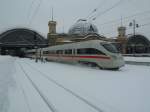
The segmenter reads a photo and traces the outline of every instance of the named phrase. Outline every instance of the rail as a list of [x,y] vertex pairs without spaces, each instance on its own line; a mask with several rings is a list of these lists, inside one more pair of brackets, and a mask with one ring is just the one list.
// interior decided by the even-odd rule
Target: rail
[[51,82],[58,86],[59,87],[63,89],[74,96],[80,100],[94,109],[98,112],[104,112],[102,109],[95,105],[94,104],[83,97],[69,89],[60,84],[56,81],[51,78],[46,74],[37,69],[28,63],[24,63],[26,64],[36,71],[38,71],[40,74],[41,75],[47,79]]
[[140,54],[123,54],[123,56],[136,57],[150,57],[150,53],[144,53]]
[[54,106],[54,105],[51,104],[53,103],[50,103],[47,97],[42,94],[42,93],[36,85],[29,76],[26,72],[23,67],[20,63],[18,63],[20,67],[24,73],[25,75],[31,83],[32,85],[38,93],[48,107],[51,112],[58,112]]

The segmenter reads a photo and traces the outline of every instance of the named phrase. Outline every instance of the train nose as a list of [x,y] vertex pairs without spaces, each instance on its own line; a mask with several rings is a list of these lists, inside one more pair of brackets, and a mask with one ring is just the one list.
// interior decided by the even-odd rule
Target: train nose
[[125,62],[122,56],[119,56],[115,63],[118,67],[121,67],[125,65]]
[[125,65],[125,62],[122,55],[120,54],[116,55],[111,56],[113,61],[114,62],[112,62],[114,67],[117,68],[119,68]]

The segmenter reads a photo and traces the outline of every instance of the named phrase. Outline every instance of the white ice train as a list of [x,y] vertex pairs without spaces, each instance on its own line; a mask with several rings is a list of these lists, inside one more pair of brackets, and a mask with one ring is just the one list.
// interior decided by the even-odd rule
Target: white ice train
[[[75,63],[79,63],[86,64],[93,66],[98,66],[99,68],[106,69],[118,69],[123,66],[126,65],[122,56],[117,50],[115,47],[115,46],[108,42],[99,40],[88,40],[90,41],[85,41],[72,43],[61,45],[52,46],[45,48],[43,48],[41,53],[38,53],[38,56],[40,56],[46,58],[47,60],[63,62]],[[27,51],[27,56],[30,57],[35,57],[35,50],[31,50]]]

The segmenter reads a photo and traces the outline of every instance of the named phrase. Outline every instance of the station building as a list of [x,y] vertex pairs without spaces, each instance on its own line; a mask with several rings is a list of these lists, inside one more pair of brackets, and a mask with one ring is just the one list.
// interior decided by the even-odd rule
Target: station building
[[29,49],[46,47],[49,46],[57,45],[75,42],[90,40],[103,40],[108,41],[114,44],[121,53],[125,54],[146,53],[150,53],[150,42],[148,38],[140,34],[131,35],[127,35],[126,32],[126,28],[122,26],[118,28],[118,36],[117,36],[114,38],[108,38],[104,36],[99,34],[96,25],[93,24],[83,19],[79,19],[75,24],[71,26],[68,32],[69,33],[57,33],[56,28],[57,22],[55,21],[49,21],[48,25],[49,27],[49,31],[47,35],[47,39],[45,38],[39,33],[30,29],[26,28],[19,28],[8,30],[0,34],[0,54],[3,55],[7,55],[19,56],[23,56],[25,51]]
[[124,54],[137,54],[146,53],[150,53],[150,42],[148,38],[143,35],[139,34],[134,34],[136,35],[130,34],[127,35],[126,32],[126,28],[122,26],[118,28],[118,36],[114,39],[117,44],[117,47],[120,52]]
[[127,35],[126,32],[126,27],[121,26],[121,27],[118,28],[118,36],[117,36],[114,38],[108,38],[104,36],[99,34],[96,25],[93,24],[83,19],[79,19],[73,26],[71,26],[67,34],[64,33],[60,34],[56,32],[56,28],[57,22],[55,21],[49,21],[48,25],[49,27],[49,32],[47,36],[48,44],[50,46],[62,44],[81,41],[91,40],[95,39],[108,41],[114,44],[121,53],[124,54],[142,53],[150,53],[150,42],[148,38],[140,34],[131,35]]
[[69,33],[62,33],[60,34],[56,32],[56,23],[57,25],[56,21],[49,21],[49,25],[48,23],[49,28],[49,32],[47,36],[47,41],[48,39],[49,46],[61,44],[75,42],[89,40],[98,39],[103,40],[101,39],[105,39],[107,38],[103,36],[98,34],[98,30],[96,26],[93,24],[83,19],[78,20],[72,27],[71,25],[71,27],[68,32]]

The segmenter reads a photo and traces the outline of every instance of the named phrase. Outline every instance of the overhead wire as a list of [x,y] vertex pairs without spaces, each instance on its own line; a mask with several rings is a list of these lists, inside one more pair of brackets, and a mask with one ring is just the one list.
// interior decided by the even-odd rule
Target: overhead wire
[[121,4],[124,0],[119,0],[118,2],[112,5],[112,6],[105,10],[99,13],[94,17],[92,18],[93,22],[95,20],[100,16],[108,12],[114,8],[115,8]]
[[[116,20],[109,21],[102,24],[100,24],[100,26],[108,24],[111,25],[112,27],[109,27],[107,29],[109,29],[109,33],[104,33],[107,34],[107,35],[110,34],[112,31],[110,32],[110,28],[112,29],[117,29],[118,26],[119,25],[119,21],[120,19],[116,19]],[[122,20],[126,20],[127,19],[128,21],[130,20],[128,20],[129,18],[135,17],[135,16],[140,16],[144,14],[150,13],[150,10],[147,10],[147,11],[143,11],[144,12],[137,13],[123,18],[121,18]],[[149,19],[149,17],[143,18],[142,19],[138,19],[138,22],[140,20],[140,21],[144,21]],[[145,23],[145,24],[139,25],[139,28],[141,28],[142,26],[147,26],[147,25],[150,25],[150,23]],[[126,24],[124,24],[124,26],[128,26],[129,23],[126,22]],[[128,29],[131,29],[131,27],[128,27]],[[113,23],[113,25],[111,23]],[[114,28],[111,28],[114,27]],[[115,23],[115,22],[117,22]],[[138,17],[139,18],[139,17]]]
[[27,13],[27,20],[31,19],[30,18],[31,11],[34,3],[35,1],[36,0],[32,0],[29,6]]
[[[125,20],[136,16],[145,14],[150,13],[150,10],[146,10],[148,11],[139,12],[141,13],[136,13],[132,15],[125,17],[122,18],[122,20]],[[108,21],[101,24],[98,25],[103,25],[110,24],[116,22],[117,22],[121,19],[117,19],[109,21]]]
[[103,0],[96,8],[92,10],[86,18],[86,19],[90,18],[90,16],[96,12],[101,6],[102,8],[102,6],[106,0]]
[[[96,20],[98,17],[106,13],[114,8],[115,8],[120,5],[123,1],[124,0],[119,0],[119,1],[109,8],[105,10],[104,11],[97,14],[96,16],[95,14],[95,17],[93,16],[90,17],[90,15],[93,15],[92,14],[97,12],[98,8],[95,8],[89,15],[89,16],[86,16],[90,19],[92,18],[92,21]],[[124,20],[137,16],[142,15],[149,13],[150,13],[150,10],[147,10],[142,12],[136,13],[135,14],[122,18],[121,21]],[[114,20],[110,21],[100,24],[101,25],[109,24],[112,23],[117,22],[121,19],[119,19]],[[146,24],[140,26],[145,26],[150,24],[150,23],[146,23]]]
[[145,26],[150,25],[150,22],[140,25],[139,24],[139,28]]
[[[103,35],[109,35],[114,32],[114,30],[113,32],[114,28],[108,31],[107,29],[108,32],[104,32],[103,30]],[[140,25],[139,26],[137,29],[141,28],[142,27],[150,25],[150,22]],[[127,30],[129,30],[133,29],[133,27],[128,27]]]
[[[119,20],[118,21],[111,23],[113,24],[106,24],[108,25],[107,28],[108,29],[112,28],[113,27],[118,27],[120,23]],[[125,26],[125,27],[130,25],[128,24],[132,21],[130,20],[129,20],[125,22],[124,20],[124,24],[121,24],[121,26]],[[147,18],[137,19],[135,20],[142,21],[149,20],[150,18],[150,17],[145,17]],[[105,27],[106,26],[100,25],[101,26]],[[108,28],[108,26],[109,26],[109,27]],[[110,28],[110,26],[111,26],[111,27]]]
[[29,19],[29,24],[27,25],[31,25],[32,22],[38,12],[42,2],[42,0],[39,0],[38,6],[36,8],[32,16],[31,17],[30,21]]

